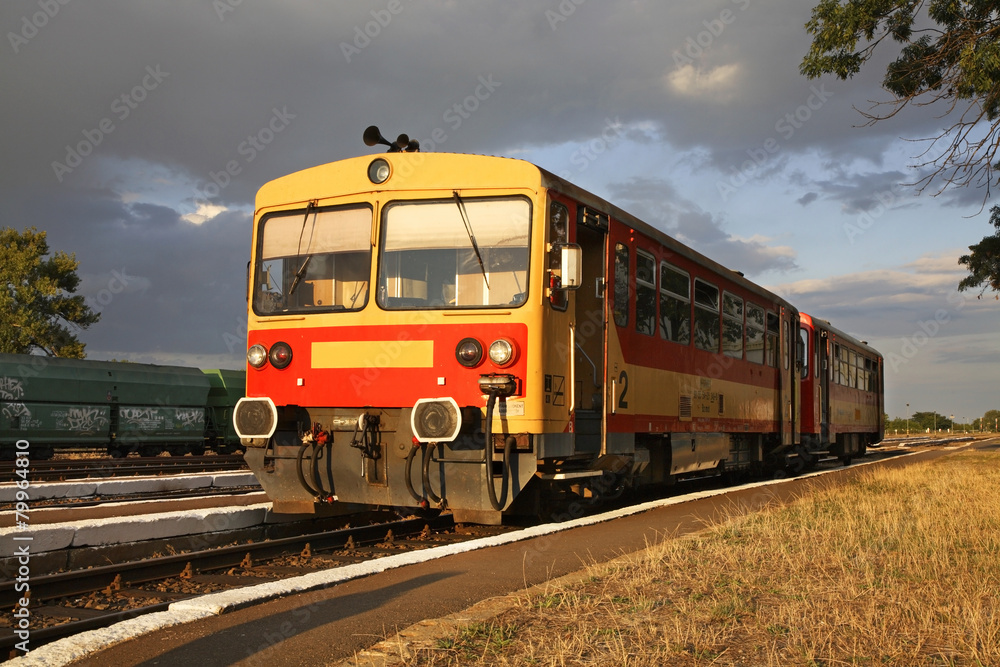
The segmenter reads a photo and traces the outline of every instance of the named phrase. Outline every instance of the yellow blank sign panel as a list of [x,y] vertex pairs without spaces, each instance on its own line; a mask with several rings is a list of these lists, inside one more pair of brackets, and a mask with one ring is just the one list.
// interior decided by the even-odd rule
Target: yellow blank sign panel
[[330,369],[363,368],[373,367],[380,368],[433,368],[433,340],[389,340],[387,341],[343,341],[313,342],[312,347],[312,367]]

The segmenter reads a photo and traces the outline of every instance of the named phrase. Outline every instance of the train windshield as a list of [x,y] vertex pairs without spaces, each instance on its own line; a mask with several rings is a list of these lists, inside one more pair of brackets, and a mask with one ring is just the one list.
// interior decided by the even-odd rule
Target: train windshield
[[272,315],[293,312],[312,312],[362,309],[367,303],[372,252],[371,245],[372,209],[366,206],[343,208],[311,208],[268,215],[262,220],[253,294],[253,310],[260,315]]
[[527,199],[519,197],[480,199],[463,199],[456,194],[454,199],[443,201],[399,202],[388,205],[384,211],[377,302],[384,309],[517,307],[527,300],[531,205]]

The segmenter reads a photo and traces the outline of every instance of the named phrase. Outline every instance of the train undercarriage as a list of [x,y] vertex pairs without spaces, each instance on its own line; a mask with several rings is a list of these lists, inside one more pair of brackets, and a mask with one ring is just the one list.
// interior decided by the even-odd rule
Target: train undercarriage
[[284,407],[278,429],[271,438],[245,439],[247,460],[279,513],[341,513],[344,507],[389,506],[452,511],[459,522],[499,524],[505,516],[529,516],[552,520],[570,518],[587,508],[651,487],[668,487],[680,480],[721,475],[737,478],[759,477],[780,471],[801,472],[814,467],[822,458],[833,456],[848,460],[865,454],[865,434],[852,434],[823,449],[816,443],[783,447],[774,435],[708,433],[638,434],[615,438],[617,452],[578,452],[573,444],[560,453],[551,436],[491,432],[492,453],[486,457],[482,414],[476,408],[463,409],[461,430],[452,442],[418,442],[409,427],[412,409],[308,409]]

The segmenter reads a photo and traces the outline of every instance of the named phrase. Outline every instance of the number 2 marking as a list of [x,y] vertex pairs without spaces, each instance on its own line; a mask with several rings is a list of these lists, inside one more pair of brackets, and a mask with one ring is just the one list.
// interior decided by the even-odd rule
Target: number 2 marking
[[628,377],[626,371],[622,370],[620,374],[618,380],[621,383],[622,387],[621,393],[618,399],[618,408],[628,409],[628,402],[626,399],[628,388]]

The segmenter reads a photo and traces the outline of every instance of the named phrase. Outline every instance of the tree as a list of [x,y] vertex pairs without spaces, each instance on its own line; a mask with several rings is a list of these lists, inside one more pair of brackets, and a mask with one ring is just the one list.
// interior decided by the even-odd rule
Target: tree
[[911,430],[915,431],[920,430],[946,430],[952,427],[952,422],[948,417],[934,412],[914,412],[910,419]]
[[930,143],[923,155],[930,156],[920,167],[934,167],[918,181],[921,190],[941,176],[945,185],[985,185],[988,198],[994,170],[1000,168],[995,162],[1000,144],[1000,21],[996,0],[820,0],[805,28],[814,38],[810,49],[800,65],[800,72],[811,78],[833,73],[841,79],[852,78],[873,55],[877,47],[890,38],[901,45],[899,55],[888,65],[882,86],[894,96],[892,101],[876,103],[864,115],[870,125],[894,116],[908,105],[925,106],[941,103],[944,112],[955,120],[936,137],[925,139]]
[[981,288],[979,298],[988,288],[1000,293],[1000,206],[992,206],[990,223],[995,226],[997,231],[994,235],[985,237],[981,242],[969,247],[971,253],[958,258],[959,264],[966,266],[971,274],[962,280],[959,284],[958,288],[961,292],[968,289]]
[[984,414],[983,418],[978,418],[973,422],[974,430],[982,430],[993,431],[1000,422],[1000,410],[989,410]]
[[0,286],[0,352],[24,354],[39,350],[51,356],[83,358],[85,344],[78,341],[71,328],[85,329],[99,320],[101,314],[93,312],[85,303],[82,296],[73,296],[80,282],[76,272],[79,265],[74,255],[59,251],[50,255],[45,232],[39,232],[34,228],[25,229],[24,233],[5,227],[0,232]]
[[[844,80],[857,74],[882,43],[891,40],[899,44],[900,51],[887,68],[882,86],[895,97],[891,101],[875,103],[864,115],[868,126],[892,117],[909,105],[919,106],[938,105],[942,115],[953,119],[937,136],[922,139],[928,144],[917,167],[928,171],[915,182],[920,192],[938,178],[944,180],[939,193],[950,185],[965,186],[972,184],[985,188],[983,204],[989,199],[991,186],[1000,184],[994,173],[1000,169],[997,159],[1000,148],[1000,8],[996,0],[819,0],[805,29],[813,36],[812,46],[800,65],[800,71],[811,79],[830,73]],[[997,235],[969,248],[974,252],[961,258],[959,263],[968,267],[972,275],[960,282],[959,290],[981,286],[998,290],[1000,274],[996,252]]]

